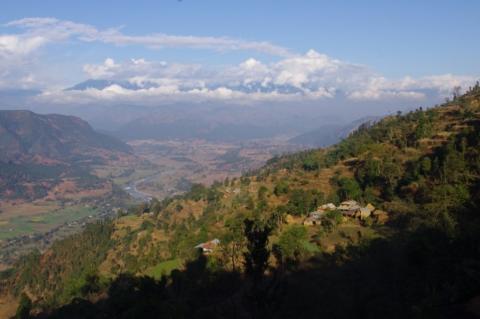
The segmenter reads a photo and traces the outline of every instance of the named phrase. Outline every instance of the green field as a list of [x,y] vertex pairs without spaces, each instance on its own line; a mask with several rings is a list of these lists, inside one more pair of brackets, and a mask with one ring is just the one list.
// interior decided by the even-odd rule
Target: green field
[[72,222],[97,213],[96,209],[82,206],[74,206],[46,213],[33,216],[20,216],[0,221],[0,240],[3,240],[19,236],[28,235],[46,232],[53,228],[68,222]]
[[173,260],[168,260],[160,263],[146,270],[146,275],[150,276],[156,279],[160,279],[163,275],[169,275],[173,270],[178,269],[181,267],[181,263],[180,259],[171,259]]

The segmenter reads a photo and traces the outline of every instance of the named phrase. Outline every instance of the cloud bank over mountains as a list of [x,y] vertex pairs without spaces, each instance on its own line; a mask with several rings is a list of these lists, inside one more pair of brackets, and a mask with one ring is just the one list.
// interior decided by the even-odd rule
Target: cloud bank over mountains
[[[289,49],[267,42],[246,40],[223,37],[170,35],[164,34],[128,35],[119,28],[99,29],[94,26],[51,18],[26,18],[10,22],[4,25],[10,32],[0,34],[0,88],[40,88],[43,92],[33,98],[39,103],[65,104],[122,103],[153,105],[181,102],[216,102],[236,104],[249,104],[277,102],[296,102],[334,99],[340,96],[351,102],[392,100],[423,101],[430,95],[448,96],[454,86],[467,87],[475,82],[475,77],[449,74],[433,75],[417,78],[406,76],[399,79],[389,79],[368,67],[336,59],[312,49],[305,53],[296,53]],[[37,66],[42,64],[42,58],[37,54],[52,44],[66,44],[79,42],[85,45],[96,43],[117,46],[141,46],[148,50],[160,50],[164,48],[176,48],[188,50],[208,50],[215,52],[239,51],[247,56],[242,62],[232,65],[208,65],[158,61],[137,57],[125,60],[108,57],[101,63],[90,62],[83,65],[84,78],[90,80],[66,90],[67,84],[60,89],[45,82],[46,77]],[[270,55],[272,59],[265,61],[248,57],[250,52]]]

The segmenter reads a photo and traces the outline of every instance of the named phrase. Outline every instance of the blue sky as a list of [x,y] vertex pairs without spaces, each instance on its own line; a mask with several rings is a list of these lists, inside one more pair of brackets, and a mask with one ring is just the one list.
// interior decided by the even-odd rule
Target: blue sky
[[[26,17],[51,17],[94,25],[100,28],[123,26],[125,31],[131,34],[160,33],[206,36],[227,36],[252,40],[266,40],[302,52],[311,49],[351,62],[366,64],[387,75],[422,75],[448,72],[477,75],[480,70],[477,54],[480,50],[480,40],[478,42],[480,2],[476,1],[332,1],[247,1],[175,0],[159,1],[129,1],[130,5],[122,4],[118,1],[78,1],[74,2],[58,1],[11,1],[3,3],[0,18],[3,23]],[[180,55],[183,60],[194,59],[198,52]],[[103,54],[110,54],[108,48]]]
[[[170,74],[168,83],[176,85],[189,76],[198,78],[198,82],[229,89],[238,84],[255,82],[280,86],[290,85],[302,91],[348,91],[353,96],[360,96],[361,90],[368,93],[361,96],[397,96],[398,90],[392,88],[401,82],[403,96],[414,96],[413,92],[423,89],[445,90],[450,85],[470,83],[480,75],[478,32],[480,28],[480,1],[281,1],[170,0],[160,1],[84,1],[17,1],[3,2],[0,15],[0,56],[4,45],[4,66],[0,61],[0,87],[6,83],[52,89],[71,85],[91,77],[125,80],[148,78],[158,84]],[[163,70],[148,75],[130,64],[131,59],[146,61],[151,64],[141,70],[156,68]],[[350,77],[373,84],[368,87],[357,87],[352,84],[342,86]],[[223,84],[219,77],[238,72],[238,78]],[[66,23],[76,23],[74,30],[60,35],[54,30],[64,30]],[[170,65],[181,65],[184,71],[178,76],[178,67],[165,71],[164,62]],[[252,67],[246,72],[243,63],[249,59],[262,64],[248,64]],[[187,66],[198,68],[190,75],[186,70]],[[55,22],[46,23],[42,18],[55,18]],[[97,34],[92,37],[87,28],[93,28]],[[112,66],[105,72],[106,58]],[[25,22],[29,18],[37,19],[34,24]],[[262,69],[261,74],[253,74],[253,70]],[[329,94],[320,93],[315,96],[329,97]],[[158,35],[166,35],[168,39],[158,39]],[[200,88],[190,83],[189,88]],[[307,55],[310,49],[316,54]]]

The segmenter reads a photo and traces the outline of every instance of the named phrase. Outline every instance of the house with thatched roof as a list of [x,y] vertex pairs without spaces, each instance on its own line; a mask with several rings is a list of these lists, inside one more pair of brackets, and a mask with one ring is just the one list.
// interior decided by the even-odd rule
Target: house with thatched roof
[[354,200],[350,200],[340,203],[340,205],[338,207],[339,210],[344,211],[355,211],[360,209],[360,206],[358,202]]
[[362,207],[357,211],[356,216],[362,220],[363,220],[371,216],[372,212],[376,209],[375,208],[372,204],[368,203],[365,207]]
[[321,223],[321,218],[325,215],[325,211],[321,210],[317,210],[319,211],[316,211],[309,213],[307,218],[303,221],[303,225],[307,226],[320,225]]
[[326,203],[328,204],[324,204],[319,207],[319,210],[322,210],[326,211],[331,210],[335,210],[338,208],[332,203]]
[[203,243],[201,243],[194,247],[194,248],[199,249],[205,254],[209,254],[213,252],[218,245],[220,244],[220,240],[218,239],[213,239],[213,240]]

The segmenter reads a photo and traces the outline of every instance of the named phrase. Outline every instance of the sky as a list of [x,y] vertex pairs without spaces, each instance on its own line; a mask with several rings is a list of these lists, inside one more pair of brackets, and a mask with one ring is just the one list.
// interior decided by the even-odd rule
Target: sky
[[[257,0],[227,1],[223,0],[103,1],[34,1],[17,0],[2,3],[0,14],[0,90],[33,89],[41,92],[33,98],[40,103],[112,103],[124,101],[148,104],[158,103],[159,98],[167,103],[192,100],[249,103],[308,101],[332,99],[341,95],[352,101],[401,99],[420,101],[433,92],[439,96],[447,96],[454,86],[467,87],[480,78],[478,30],[480,30],[480,1],[429,0],[419,1],[353,1]],[[88,79],[108,80],[111,85],[81,90],[63,90]]]

